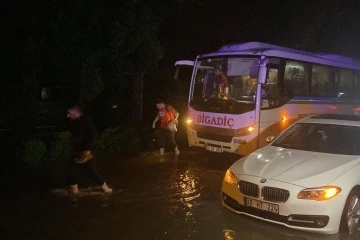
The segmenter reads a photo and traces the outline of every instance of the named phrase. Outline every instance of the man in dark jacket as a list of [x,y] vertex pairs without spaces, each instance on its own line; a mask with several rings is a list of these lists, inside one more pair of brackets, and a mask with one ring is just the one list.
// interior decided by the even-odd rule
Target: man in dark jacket
[[71,164],[70,175],[69,183],[72,194],[79,194],[78,185],[79,178],[81,172],[85,170],[96,183],[97,185],[101,186],[102,190],[107,193],[111,193],[112,189],[107,186],[107,185],[97,172],[96,168],[92,159],[93,159],[92,151],[94,146],[94,142],[96,134],[96,131],[93,122],[87,117],[83,115],[83,113],[79,107],[75,106],[67,110],[67,116],[71,121],[71,141],[74,153]]

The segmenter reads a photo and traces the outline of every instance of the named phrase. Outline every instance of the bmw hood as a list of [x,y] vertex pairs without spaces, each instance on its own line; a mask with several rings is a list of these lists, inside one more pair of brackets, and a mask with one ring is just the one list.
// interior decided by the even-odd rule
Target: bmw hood
[[235,175],[249,175],[289,183],[307,188],[312,187],[324,186],[330,183],[338,177],[356,165],[360,163],[360,156],[341,155],[322,153],[280,148],[268,145],[241,159],[232,165],[231,170]]

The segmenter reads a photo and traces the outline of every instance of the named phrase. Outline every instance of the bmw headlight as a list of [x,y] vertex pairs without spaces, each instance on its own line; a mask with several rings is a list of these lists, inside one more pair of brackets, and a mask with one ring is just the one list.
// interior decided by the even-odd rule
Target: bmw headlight
[[341,192],[341,188],[336,186],[324,186],[326,187],[312,188],[305,189],[301,191],[300,191],[297,197],[298,199],[313,200],[320,201],[329,199],[337,195]]
[[234,185],[237,185],[238,184],[238,180],[236,176],[234,175],[230,169],[228,169],[225,175],[224,180],[224,181]]

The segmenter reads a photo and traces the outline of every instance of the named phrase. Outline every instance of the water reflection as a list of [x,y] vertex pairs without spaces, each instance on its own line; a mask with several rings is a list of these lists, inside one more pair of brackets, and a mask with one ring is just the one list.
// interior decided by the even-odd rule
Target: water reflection
[[187,170],[184,174],[180,174],[179,178],[179,182],[177,183],[180,188],[181,193],[180,198],[180,202],[182,202],[185,206],[184,210],[186,211],[185,215],[187,221],[193,219],[193,207],[197,205],[196,199],[200,197],[200,193],[198,188],[197,187],[198,183],[195,176],[191,174],[189,170]]
[[78,197],[72,197],[70,198],[71,206],[72,207],[77,208],[79,205],[79,201]]
[[94,204],[99,204],[101,208],[102,207],[108,207],[110,197],[117,193],[123,191],[120,189],[116,191],[115,191],[111,194],[107,194],[102,191],[100,187],[87,187],[89,188],[80,189],[80,190],[79,194],[74,196],[70,193],[69,189],[53,189],[51,192],[54,197],[61,199],[68,199],[71,207],[76,208],[80,206],[83,201],[90,201]]
[[[7,226],[7,235],[14,239],[40,239],[63,239],[85,239],[89,240],[102,239],[166,239],[182,240],[187,239],[206,240],[210,239],[279,240],[360,240],[360,234],[350,235],[346,233],[327,236],[301,232],[233,213],[222,208],[220,190],[223,177],[226,170],[233,161],[218,157],[207,161],[205,156],[198,155],[190,156],[183,152],[178,161],[174,161],[171,156],[165,158],[165,162],[160,163],[161,158],[156,160],[145,158],[125,164],[120,170],[112,166],[113,172],[110,179],[113,186],[121,187],[125,191],[116,191],[111,195],[106,195],[96,188],[84,189],[78,198],[72,199],[66,189],[54,190],[48,199],[31,195],[7,201],[6,213],[2,219],[2,226]],[[33,229],[40,229],[47,232],[37,232]],[[29,238],[30,231],[35,231]]]
[[231,240],[235,239],[235,231],[229,229],[225,229],[223,230],[224,236],[224,238],[227,240]]
[[246,216],[238,215],[228,211],[224,209],[222,222],[223,224],[223,239],[238,239],[267,240],[279,240],[277,239],[286,240],[360,240],[360,233],[353,234],[349,234],[345,232],[340,232],[340,233],[331,235],[315,234],[289,229],[285,227],[274,224],[269,223],[254,219]]
[[[202,186],[198,181],[198,177],[189,169],[180,167],[181,168],[174,172],[174,176],[176,179],[173,186],[181,193],[177,196],[177,201],[181,205],[177,204],[180,208],[176,219],[174,219],[176,223],[176,227],[172,233],[172,239],[179,239],[179,234],[182,235],[181,239],[193,239],[194,235],[198,234],[198,224],[199,226],[198,217],[196,212],[199,205],[198,201],[201,195],[200,190],[201,192]],[[184,227],[181,227],[187,229],[186,232],[179,233],[177,227],[182,226]]]
[[180,174],[179,181],[179,183],[178,183],[181,190],[181,202],[186,203],[184,204],[189,203],[200,196],[200,194],[197,188],[198,181],[197,183],[196,178],[193,174],[192,175],[188,169],[184,174]]

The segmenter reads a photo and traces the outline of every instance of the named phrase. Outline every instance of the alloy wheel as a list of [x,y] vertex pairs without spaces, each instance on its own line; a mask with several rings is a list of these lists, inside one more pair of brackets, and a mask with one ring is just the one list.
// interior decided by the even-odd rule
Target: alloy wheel
[[356,195],[355,195],[350,199],[347,214],[347,224],[349,232],[353,232],[358,230],[359,229],[360,219],[360,200],[358,196]]

